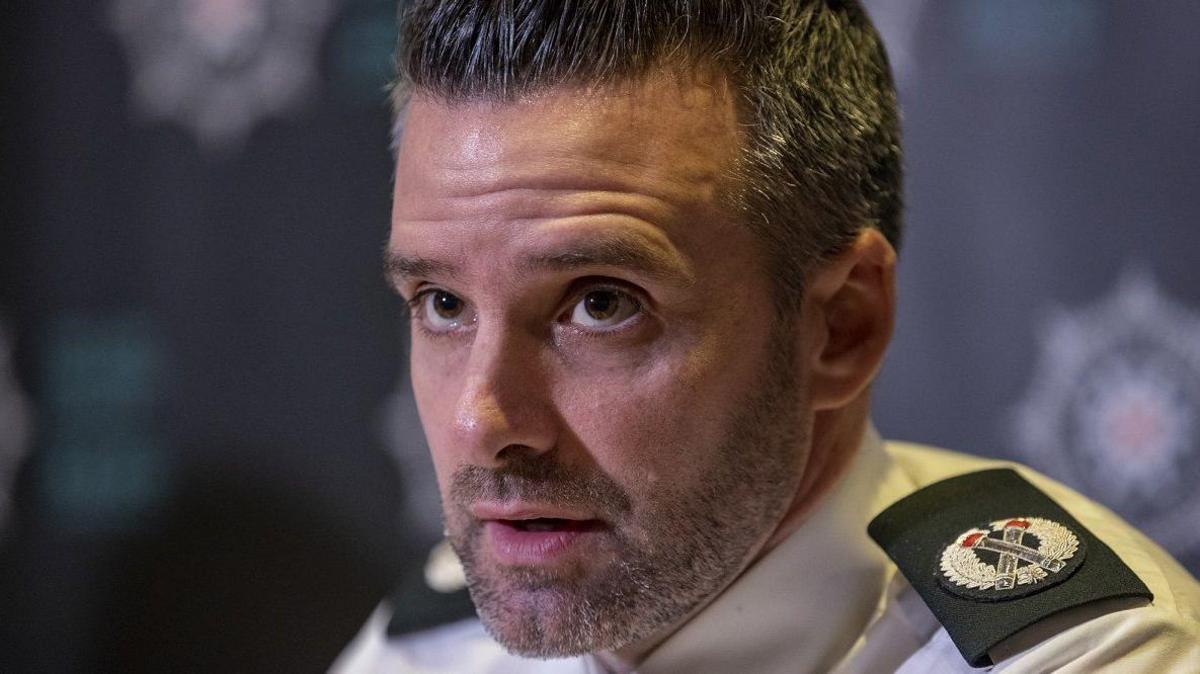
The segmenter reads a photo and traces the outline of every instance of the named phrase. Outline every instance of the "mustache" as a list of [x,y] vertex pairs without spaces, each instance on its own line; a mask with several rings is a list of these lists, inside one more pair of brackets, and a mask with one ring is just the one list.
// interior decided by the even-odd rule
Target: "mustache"
[[612,516],[628,512],[631,507],[630,496],[613,479],[598,469],[582,470],[569,469],[557,462],[543,457],[519,457],[498,468],[487,468],[475,465],[461,466],[452,475],[450,490],[451,500],[464,509],[474,502],[484,500],[500,501],[519,500],[572,508]]

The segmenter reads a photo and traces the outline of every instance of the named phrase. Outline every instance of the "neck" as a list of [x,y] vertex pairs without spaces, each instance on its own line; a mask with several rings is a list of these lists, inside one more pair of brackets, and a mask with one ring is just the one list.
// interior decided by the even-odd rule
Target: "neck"
[[[777,525],[730,584],[760,559],[799,529],[845,472],[854,458],[866,429],[869,405],[868,393],[864,392],[854,401],[845,407],[834,410],[819,411],[814,414],[810,448],[802,469],[802,478],[790,503]],[[610,674],[629,674],[656,648],[672,634],[719,596],[718,592],[675,623],[642,640],[613,651],[595,653],[594,658]]]
[[856,454],[867,426],[869,403],[868,393],[864,392],[847,406],[835,410],[817,411],[814,416],[811,445],[800,483],[790,504],[780,521],[755,558],[760,558],[800,528],[828,493],[844,475]]

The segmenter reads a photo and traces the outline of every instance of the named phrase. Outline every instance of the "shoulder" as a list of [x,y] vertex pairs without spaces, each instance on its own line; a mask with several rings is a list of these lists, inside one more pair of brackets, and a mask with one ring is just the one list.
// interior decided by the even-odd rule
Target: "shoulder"
[[1200,622],[1200,587],[1195,578],[1159,545],[1107,508],[1057,481],[1019,463],[978,457],[943,449],[907,443],[888,442],[886,448],[919,490],[949,478],[990,469],[1005,468],[1013,470],[1059,505],[1105,543],[1149,588],[1154,595],[1154,605],[1195,623]]
[[[1069,665],[1089,671],[1120,659],[1122,671],[1192,671],[1200,657],[1200,585],[1167,552],[1109,510],[1069,488],[1017,463],[990,460],[917,445],[890,442],[887,450],[915,487],[914,493],[897,503],[901,517],[892,521],[890,554],[909,580],[944,626],[914,658],[938,658],[941,651],[960,658],[977,655],[976,665],[996,663],[996,671],[1021,672],[1045,671]],[[1077,559],[1066,543],[1047,549],[1065,560],[1061,577],[1034,569],[1024,575],[1025,591],[1006,598],[993,587],[998,553],[951,554],[950,572],[963,571],[962,585],[946,582],[945,557],[939,555],[975,526],[1002,543],[982,547],[1002,549],[1004,536],[986,524],[1034,515],[1047,538],[1056,539],[1061,530],[1079,536]],[[1045,550],[1037,537],[1024,539],[1018,533],[1012,541]],[[1051,530],[1043,521],[1063,525]],[[917,522],[939,518],[937,525]],[[943,510],[959,515],[941,517]]]

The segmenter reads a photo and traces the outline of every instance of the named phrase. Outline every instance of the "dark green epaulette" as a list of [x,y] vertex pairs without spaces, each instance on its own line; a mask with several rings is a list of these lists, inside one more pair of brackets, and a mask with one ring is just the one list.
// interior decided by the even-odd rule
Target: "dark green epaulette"
[[1153,599],[1151,592],[1126,564],[1106,545],[1054,501],[1011,469],[991,469],[939,481],[902,499],[877,516],[868,526],[869,535],[882,547],[933,612],[971,667],[990,666],[989,651],[1003,640],[1052,615],[1105,599],[1132,598]]

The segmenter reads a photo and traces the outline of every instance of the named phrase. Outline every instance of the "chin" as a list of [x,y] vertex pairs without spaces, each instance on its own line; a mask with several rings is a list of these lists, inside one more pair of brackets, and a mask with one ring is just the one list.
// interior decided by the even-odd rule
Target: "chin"
[[596,632],[606,632],[601,623],[580,614],[580,608],[569,600],[542,596],[538,597],[513,598],[520,602],[519,606],[505,606],[479,610],[484,626],[494,639],[511,653],[525,657],[544,659],[572,657],[612,648],[611,635],[601,635]]
[[517,582],[497,582],[471,583],[471,593],[483,625],[490,635],[510,653],[525,657],[541,659],[563,658],[616,649],[642,638],[647,615],[639,616],[619,594],[605,591],[607,583],[556,582],[544,578],[538,579],[536,587],[531,587],[526,577]]

